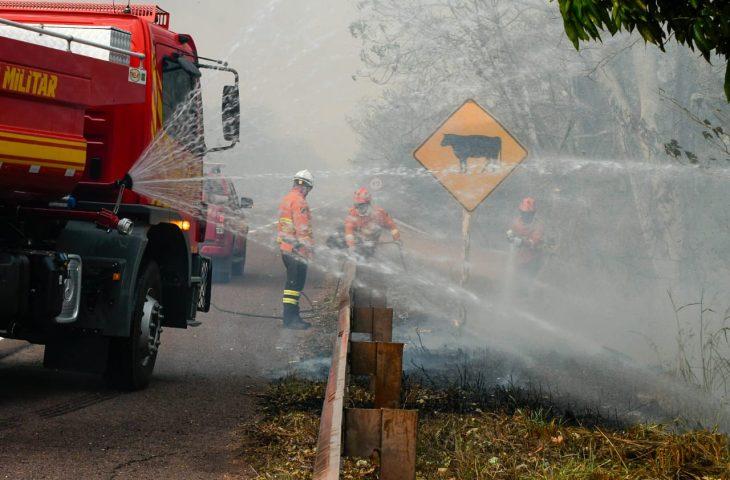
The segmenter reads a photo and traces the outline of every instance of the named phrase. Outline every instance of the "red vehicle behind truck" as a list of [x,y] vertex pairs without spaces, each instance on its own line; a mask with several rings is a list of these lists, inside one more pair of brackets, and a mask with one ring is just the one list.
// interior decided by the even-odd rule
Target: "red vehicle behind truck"
[[214,165],[206,175],[204,186],[204,200],[207,207],[207,226],[204,241],[201,247],[201,253],[212,260],[213,282],[228,283],[232,276],[242,276],[245,268],[247,245],[247,237],[249,229],[243,210],[253,207],[253,199],[246,197],[238,197],[234,184],[230,179],[221,174],[220,166]]
[[[163,327],[184,328],[197,324],[196,312],[209,310],[211,261],[199,252],[199,243],[205,239],[206,222],[135,193],[130,170],[154,140],[176,146],[167,150],[168,162],[186,166],[171,174],[191,178],[185,191],[201,204],[203,199],[202,181],[205,146],[200,85],[201,69],[224,70],[234,75],[235,84],[224,87],[222,102],[225,137],[229,148],[239,140],[238,74],[221,62],[202,59],[191,36],[170,31],[168,13],[153,5],[122,5],[12,1],[0,1],[0,306],[0,336],[45,345],[44,363],[47,367],[101,373],[121,388],[136,389],[147,386],[155,364]],[[185,125],[185,142],[169,120],[173,115]]]

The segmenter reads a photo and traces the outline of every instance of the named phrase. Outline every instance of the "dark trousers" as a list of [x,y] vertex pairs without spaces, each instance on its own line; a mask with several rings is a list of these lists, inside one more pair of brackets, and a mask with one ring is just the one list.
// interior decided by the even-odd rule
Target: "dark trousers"
[[282,252],[282,258],[286,271],[286,281],[283,294],[283,301],[285,314],[285,318],[287,311],[299,313],[299,304],[301,293],[306,283],[307,271],[307,263],[297,256],[289,253]]

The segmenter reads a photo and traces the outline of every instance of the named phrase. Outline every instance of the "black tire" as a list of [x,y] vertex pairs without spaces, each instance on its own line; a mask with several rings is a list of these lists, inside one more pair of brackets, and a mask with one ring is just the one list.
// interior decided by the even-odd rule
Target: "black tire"
[[[151,349],[147,343],[142,337],[142,324],[147,297],[154,299],[161,305],[162,283],[159,268],[156,262],[150,260],[143,263],[135,285],[134,300],[131,327],[131,335],[127,338],[115,338],[111,340],[107,370],[107,378],[115,387],[127,390],[138,390],[146,388],[150,382],[157,356],[157,349]],[[161,320],[157,319],[157,328],[161,330]]]
[[232,264],[231,269],[233,276],[243,276],[245,268],[246,256],[247,242],[244,242],[241,258],[236,262]]
[[233,265],[231,257],[224,258],[216,259],[213,262],[213,277],[212,279],[214,283],[229,283],[231,280]]

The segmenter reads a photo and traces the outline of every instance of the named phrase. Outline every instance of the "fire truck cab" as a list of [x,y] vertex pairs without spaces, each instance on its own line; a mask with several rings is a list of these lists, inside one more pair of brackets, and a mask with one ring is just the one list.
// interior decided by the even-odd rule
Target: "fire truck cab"
[[[203,156],[208,152],[232,147],[239,139],[238,75],[223,62],[201,59],[191,36],[169,30],[170,15],[155,5],[121,5],[0,0],[0,305],[0,336],[45,345],[44,363],[47,367],[101,373],[121,388],[138,389],[148,385],[160,347],[162,327],[183,328],[197,325],[196,312],[209,310],[211,261],[198,251],[205,236],[205,219],[173,202],[149,198],[136,193],[130,172],[141,157],[162,156],[161,165],[180,165],[164,174],[185,182],[189,203],[203,205]],[[200,76],[206,68],[226,72],[236,80],[223,91],[223,132],[228,145],[209,150],[205,144]]]

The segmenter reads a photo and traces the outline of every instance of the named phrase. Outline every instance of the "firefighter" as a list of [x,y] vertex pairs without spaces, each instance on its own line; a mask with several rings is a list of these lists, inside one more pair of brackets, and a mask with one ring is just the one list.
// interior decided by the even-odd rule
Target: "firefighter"
[[311,227],[311,214],[306,198],[313,187],[313,176],[308,170],[302,170],[295,175],[292,189],[283,199],[279,208],[278,233],[277,241],[281,250],[283,262],[286,269],[286,281],[283,293],[283,321],[285,328],[303,330],[309,328],[310,324],[302,320],[300,314],[300,297],[306,281],[308,263],[311,259],[313,254],[313,243]]
[[508,239],[517,250],[516,257],[516,265],[520,273],[530,278],[534,279],[540,268],[542,261],[543,226],[536,218],[536,203],[534,198],[526,197],[521,202],[519,208],[519,215],[513,222],[510,229],[506,233]]
[[366,188],[362,187],[354,193],[354,206],[349,210],[344,226],[345,242],[349,251],[367,258],[373,255],[378,242],[383,230],[386,229],[390,231],[394,242],[400,243],[401,239],[400,233],[394,221],[385,210],[377,206],[372,205],[372,196]]

